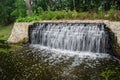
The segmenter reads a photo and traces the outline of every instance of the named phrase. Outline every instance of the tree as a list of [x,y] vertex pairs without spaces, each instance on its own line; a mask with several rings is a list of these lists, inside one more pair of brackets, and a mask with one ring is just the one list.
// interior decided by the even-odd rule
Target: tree
[[8,24],[14,21],[16,19],[10,14],[13,12],[14,8],[14,4],[15,0],[2,0],[4,1],[0,1],[0,23],[4,24]]
[[28,12],[29,16],[32,16],[32,9],[31,0],[25,0],[25,2]]
[[25,17],[27,15],[26,12],[26,8],[24,0],[16,0],[14,4],[15,9],[14,10],[14,11],[10,14],[16,18],[21,17]]

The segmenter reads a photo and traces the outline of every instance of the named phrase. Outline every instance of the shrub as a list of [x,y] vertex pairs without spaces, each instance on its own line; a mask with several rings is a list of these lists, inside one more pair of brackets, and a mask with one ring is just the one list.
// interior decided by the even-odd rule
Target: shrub
[[20,17],[15,21],[18,22],[30,22],[38,20],[41,20],[40,16],[31,16],[33,17],[28,16],[26,17],[22,18],[24,17]]
[[103,11],[101,10],[99,10],[97,14],[97,17],[96,18],[100,19],[104,19],[104,15],[105,15]]
[[120,17],[116,12],[116,10],[112,9],[111,10],[107,12],[102,12],[104,11],[100,10],[97,12],[89,12],[91,13],[87,12],[83,12],[71,11],[50,11],[52,10],[44,11],[42,9],[40,14],[33,14],[33,16],[29,17],[31,16],[21,17],[20,17],[15,21],[20,22],[28,22],[42,20],[52,20],[67,19],[82,19],[80,20],[85,19],[105,19],[112,20],[116,20],[120,21]]
[[116,10],[115,9],[110,9],[107,13],[110,21],[111,20],[115,20],[117,16],[116,15]]
[[105,80],[110,80],[111,79],[112,80],[111,77],[112,76],[116,73],[115,71],[108,68],[106,68],[105,71],[102,72],[101,75]]

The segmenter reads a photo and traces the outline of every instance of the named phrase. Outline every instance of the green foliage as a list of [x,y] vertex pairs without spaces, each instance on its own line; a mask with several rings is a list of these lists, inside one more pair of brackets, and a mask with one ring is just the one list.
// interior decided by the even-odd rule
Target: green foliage
[[71,16],[71,12],[61,11],[53,11],[55,12],[51,11],[46,11],[39,16],[41,16],[41,20],[56,20],[63,19],[67,19]]
[[104,15],[105,16],[103,11],[102,10],[98,11],[97,15],[98,14],[96,18],[100,19],[104,19]]
[[26,43],[28,42],[28,38],[24,38],[24,39],[20,41],[17,43],[15,44],[21,45],[21,46]]
[[116,10],[114,9],[110,9],[108,12],[108,16],[110,19],[111,20],[115,20],[117,16],[116,15]]
[[18,22],[30,22],[40,20],[40,16],[31,16],[33,17],[28,16],[26,17],[20,17],[15,21]]
[[[36,20],[48,20],[65,19],[97,19],[101,19],[116,20],[120,21],[120,15],[116,14],[116,11],[119,10],[120,10],[120,5],[119,7],[120,2],[119,0],[115,1],[116,0],[109,0],[105,1],[101,0],[97,1],[99,0],[29,0],[31,1],[30,7],[26,2],[25,4],[25,0],[2,0],[4,1],[0,2],[0,22],[1,20],[0,24],[2,24],[6,25],[11,23],[15,21],[16,20],[18,22],[23,22],[21,21],[30,22]],[[29,14],[34,15],[29,17],[28,18],[28,12],[30,12]],[[29,11],[29,9],[31,6],[32,8]],[[26,6],[27,5],[29,6]]]
[[21,17],[25,17],[27,15],[26,12],[26,7],[24,1],[25,0],[16,0],[14,4],[15,8],[11,14],[13,16],[16,18]]
[[9,45],[7,43],[6,44],[4,40],[0,40],[0,54],[7,54],[12,52],[12,50],[11,50]]
[[13,25],[14,24],[11,24],[7,26],[0,25],[0,40],[7,40],[10,35]]
[[20,22],[29,22],[39,20],[53,20],[66,19],[76,19],[78,14],[77,13],[76,11],[67,11],[69,12],[63,11],[52,11],[48,10],[50,11],[45,11],[41,13],[41,14],[36,16],[36,15],[31,16],[33,17],[26,16],[28,17],[20,17],[15,21]]
[[110,78],[113,74],[117,73],[116,72],[107,68],[106,69],[106,70],[101,73],[101,76],[106,80],[112,80]]
[[14,0],[2,0],[4,1],[0,1],[0,24],[4,24],[5,25],[10,23],[14,21],[16,19],[12,16],[11,15],[11,14],[14,9],[14,5],[12,4],[16,1]]
[[6,40],[7,38],[8,37],[4,35],[0,35],[0,40]]
[[114,68],[104,68],[106,69],[102,71],[100,75],[104,80],[118,80],[119,77],[120,79],[120,74],[119,76],[120,72],[119,73],[120,68],[118,67]]
[[68,19],[82,19],[80,20],[88,19],[92,19],[90,20],[95,19],[100,19],[115,20],[120,20],[120,19],[119,15],[116,15],[116,10],[112,10],[105,12],[104,12],[101,10],[100,10],[96,12],[78,12],[74,10],[75,11],[69,11],[71,10],[67,11],[53,11],[49,10],[47,11],[43,11],[41,8],[40,11],[42,13],[36,14],[34,14],[34,15],[30,17],[31,16],[21,17],[20,17],[15,21],[20,22],[29,22],[41,20],[53,20]]
[[80,12],[82,13],[79,13],[77,18],[80,19],[89,19],[89,13],[85,12]]
[[46,10],[44,11],[48,10],[48,6],[52,11],[59,10],[64,10],[69,11],[69,10],[84,11],[89,11],[90,9],[97,10],[98,12],[99,9],[104,10],[110,10],[112,8],[116,9],[120,9],[119,2],[120,4],[120,1],[116,0],[118,1],[110,0],[104,0],[106,1],[100,0],[33,0],[33,5],[32,3],[33,11],[36,11],[37,13],[37,8],[40,7],[44,9],[42,10]]

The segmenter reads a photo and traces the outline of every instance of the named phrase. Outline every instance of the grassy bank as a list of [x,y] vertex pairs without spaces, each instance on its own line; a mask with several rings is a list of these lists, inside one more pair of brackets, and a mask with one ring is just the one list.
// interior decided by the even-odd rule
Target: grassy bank
[[11,24],[6,26],[0,25],[0,54],[7,54],[11,53],[19,48],[21,48],[21,44],[9,44],[5,42],[8,40],[8,39],[11,33],[13,26],[13,24]]
[[11,29],[12,31],[13,24],[11,24],[6,26],[0,25],[0,40],[7,40],[11,33]]
[[6,26],[0,25],[0,54],[9,53],[11,52],[10,46],[6,43],[5,42],[8,38],[10,35],[13,25],[14,24],[11,24]]

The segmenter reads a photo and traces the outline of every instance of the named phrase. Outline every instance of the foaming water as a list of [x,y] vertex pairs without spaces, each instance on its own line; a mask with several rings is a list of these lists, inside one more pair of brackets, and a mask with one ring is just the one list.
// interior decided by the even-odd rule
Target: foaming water
[[92,24],[84,23],[86,24],[80,23],[63,23],[59,24],[55,23],[36,23],[34,26],[30,27],[29,31],[29,35],[30,43],[34,45],[35,44],[39,44],[39,45],[56,49],[58,49],[72,51],[79,51],[86,52],[103,53],[108,53],[109,46],[108,41],[109,43],[108,39],[109,40],[108,32],[105,28],[105,25],[103,24],[94,24],[90,23]]
[[[48,61],[52,62],[54,58],[54,63],[52,64],[62,61],[60,60],[64,55],[66,59],[71,57],[75,57],[72,64],[70,65],[75,65],[77,62],[77,64],[82,62],[85,60],[95,60],[103,58],[110,58],[109,52],[110,45],[109,44],[109,34],[107,30],[106,29],[104,24],[88,23],[52,23],[37,23],[30,27],[29,31],[30,47],[31,47],[38,50],[38,51],[42,52],[42,55],[47,56],[45,55],[50,55],[49,57],[45,59],[45,61],[50,60]],[[37,54],[39,54],[38,52]]]
[[63,55],[71,57],[76,56],[77,56],[82,59],[88,58],[91,59],[104,58],[110,58],[110,55],[105,53],[98,53],[88,52],[74,51],[64,50],[52,48],[47,47],[39,45],[35,44],[37,45],[32,45],[32,44],[29,46],[35,49],[38,49],[40,51],[45,51],[46,54],[47,52],[50,53],[54,53],[55,55],[59,55],[59,56]]
[[[64,50],[52,48],[43,46],[37,44],[35,45],[31,44],[30,47],[31,49],[32,47],[33,51],[32,49],[33,53],[37,55],[38,56],[40,57],[38,58],[42,58],[43,62],[46,62],[50,65],[54,65],[54,66],[58,64],[62,64],[66,65],[64,64],[65,62],[68,68],[66,69],[64,69],[64,73],[61,75],[70,75],[70,71],[74,69],[76,67],[85,64],[84,67],[85,68],[89,67],[94,68],[97,66],[95,65],[99,65],[102,63],[99,61],[103,60],[107,60],[111,59],[111,56],[109,54],[103,53],[96,53],[90,52],[74,51]],[[70,64],[67,64],[68,63]]]

